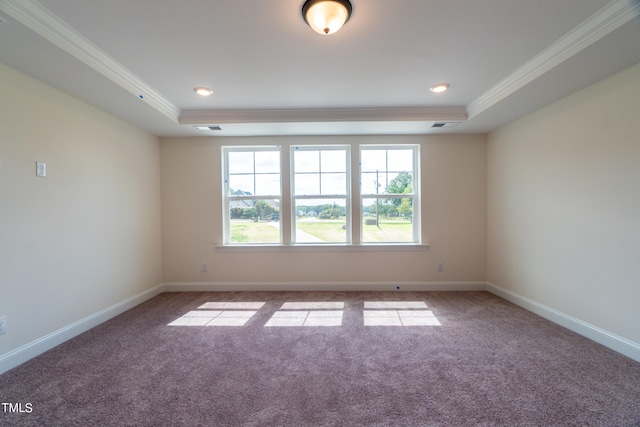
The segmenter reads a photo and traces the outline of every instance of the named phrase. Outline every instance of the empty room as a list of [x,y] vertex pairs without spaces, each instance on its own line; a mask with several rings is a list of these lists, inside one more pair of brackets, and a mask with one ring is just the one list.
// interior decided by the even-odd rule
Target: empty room
[[640,0],[489,1],[385,0],[136,1],[0,0],[0,426],[640,426]]

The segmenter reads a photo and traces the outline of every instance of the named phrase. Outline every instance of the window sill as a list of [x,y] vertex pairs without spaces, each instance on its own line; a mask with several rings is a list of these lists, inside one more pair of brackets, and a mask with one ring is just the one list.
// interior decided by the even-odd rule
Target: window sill
[[392,252],[427,251],[429,248],[429,244],[377,244],[355,245],[338,245],[332,244],[322,245],[324,244],[310,245],[299,244],[297,245],[236,245],[216,246],[216,250],[220,252],[315,252]]

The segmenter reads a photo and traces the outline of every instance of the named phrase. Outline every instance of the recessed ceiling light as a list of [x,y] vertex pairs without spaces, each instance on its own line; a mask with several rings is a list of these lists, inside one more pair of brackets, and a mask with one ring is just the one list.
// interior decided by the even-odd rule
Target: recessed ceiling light
[[210,89],[205,87],[197,87],[193,89],[198,95],[203,96],[209,96],[214,92]]
[[449,88],[450,85],[446,83],[441,83],[439,84],[435,85],[429,89],[433,92],[436,93],[441,93],[445,91]]

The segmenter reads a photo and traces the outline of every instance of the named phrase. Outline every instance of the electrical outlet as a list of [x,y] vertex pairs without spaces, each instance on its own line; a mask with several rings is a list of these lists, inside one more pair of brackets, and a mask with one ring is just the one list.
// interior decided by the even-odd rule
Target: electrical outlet
[[439,272],[443,272],[444,270],[444,262],[438,262],[437,271]]
[[40,162],[36,162],[36,176],[41,177],[46,177],[46,163]]
[[0,335],[3,334],[7,333],[7,320],[6,316],[2,316],[1,318],[0,316]]
[[208,272],[208,265],[206,263],[202,263],[201,266],[201,271],[204,272]]

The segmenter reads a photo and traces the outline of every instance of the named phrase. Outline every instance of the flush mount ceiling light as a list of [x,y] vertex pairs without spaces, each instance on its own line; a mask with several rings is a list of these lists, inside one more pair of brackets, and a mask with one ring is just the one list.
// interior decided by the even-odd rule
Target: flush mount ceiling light
[[429,89],[433,92],[436,93],[440,93],[444,92],[448,89],[450,85],[446,83],[441,83],[439,84],[435,85]]
[[209,96],[214,92],[210,89],[205,87],[196,87],[197,88],[194,88],[195,93],[196,93],[201,96]]
[[328,35],[337,32],[350,18],[352,11],[352,6],[349,0],[306,0],[302,7],[302,14],[305,21],[313,30],[322,35]]

